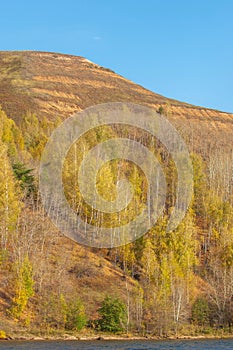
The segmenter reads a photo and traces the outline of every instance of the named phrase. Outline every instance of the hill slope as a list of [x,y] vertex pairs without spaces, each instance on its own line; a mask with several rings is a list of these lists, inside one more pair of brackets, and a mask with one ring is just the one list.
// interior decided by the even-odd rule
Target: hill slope
[[183,133],[187,140],[192,140],[192,146],[196,150],[201,149],[205,152],[211,148],[221,147],[228,148],[232,141],[233,127],[233,114],[226,113],[201,107],[198,107],[163,97],[135,84],[110,70],[104,68],[89,61],[85,58],[62,54],[26,51],[28,52],[0,52],[0,103],[8,116],[19,122],[21,116],[27,112],[33,112],[40,116],[45,116],[50,119],[57,117],[65,118],[80,110],[99,103],[126,101],[149,106],[157,109],[163,105],[165,113],[174,125]]
[[[97,311],[106,295],[120,297],[127,305],[127,331],[161,335],[177,334],[179,327],[194,324],[204,332],[204,327],[222,327],[233,324],[233,205],[232,156],[233,114],[194,106],[158,95],[120,76],[81,57],[43,52],[0,52],[0,115],[0,329],[9,332],[49,331],[59,329],[63,332],[77,329],[76,320],[69,317],[78,312],[77,306],[81,299],[93,333],[96,326]],[[124,101],[149,106],[165,114],[181,133],[193,155],[194,175],[194,198],[181,225],[172,233],[166,233],[166,221],[169,214],[169,205],[175,204],[176,175],[174,165],[165,150],[140,131],[133,135],[142,139],[160,158],[168,183],[168,190],[165,217],[160,219],[147,235],[132,244],[120,248],[100,250],[82,247],[61,235],[46,216],[36,190],[30,182],[38,167],[40,154],[52,130],[60,120],[64,120],[74,113],[97,103]],[[77,146],[77,152],[70,153],[64,167],[65,191],[72,203],[77,204],[74,190],[74,174],[69,166],[82,160],[82,151]],[[135,204],[139,207],[146,187],[142,172],[138,172],[130,165],[122,163],[120,171],[136,186]],[[119,130],[114,127],[100,130],[92,130],[83,142],[85,151]],[[108,194],[115,189],[114,164],[105,168],[107,177],[103,171],[98,183],[100,191],[106,189],[106,180],[111,187]],[[81,205],[73,209],[81,211],[86,220],[105,220],[102,216]],[[130,208],[124,212],[123,220],[129,221],[134,212]],[[107,217],[107,223],[112,224],[115,218]],[[136,131],[129,128],[127,133]],[[185,333],[190,335],[190,327]],[[29,168],[35,168],[34,174]]]

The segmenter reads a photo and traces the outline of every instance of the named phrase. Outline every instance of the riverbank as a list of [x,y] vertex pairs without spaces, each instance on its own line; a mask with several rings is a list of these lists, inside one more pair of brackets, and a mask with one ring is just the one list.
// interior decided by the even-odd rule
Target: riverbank
[[30,334],[18,335],[6,335],[6,337],[0,339],[0,341],[14,340],[15,341],[88,341],[123,341],[130,340],[134,341],[136,340],[140,341],[149,340],[155,340],[159,341],[164,340],[196,340],[207,339],[212,340],[217,339],[215,340],[222,339],[233,339],[233,334],[205,335],[189,335],[167,336],[162,337],[158,336],[144,336],[126,335],[128,334],[122,335],[93,335],[81,336],[69,334],[65,334],[60,335],[34,335]]
[[123,332],[116,333],[104,332],[88,327],[84,328],[80,331],[49,328],[42,328],[17,324],[17,326],[11,319],[4,323],[0,318],[0,340],[31,341],[77,341],[93,341],[104,340],[109,341],[120,340],[139,340],[174,340],[178,339],[183,340],[189,339],[193,340],[204,339],[228,339],[233,338],[233,329],[232,331],[228,328],[216,329],[208,327],[198,327],[194,325],[184,325],[180,327],[177,333],[173,332],[161,336],[152,334],[145,334],[134,332],[123,333]]

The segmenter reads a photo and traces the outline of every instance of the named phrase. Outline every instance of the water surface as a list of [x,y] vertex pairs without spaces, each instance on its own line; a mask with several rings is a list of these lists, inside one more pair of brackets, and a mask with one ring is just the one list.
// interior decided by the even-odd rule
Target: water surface
[[47,350],[109,350],[181,350],[210,350],[233,349],[233,339],[224,339],[222,340],[182,340],[160,341],[98,341],[29,341],[19,341],[21,342],[13,341],[6,341],[0,342],[0,350]]

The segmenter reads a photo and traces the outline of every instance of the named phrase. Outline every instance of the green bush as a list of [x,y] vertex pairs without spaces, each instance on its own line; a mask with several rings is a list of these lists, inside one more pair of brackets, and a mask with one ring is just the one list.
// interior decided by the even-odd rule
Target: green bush
[[51,295],[43,299],[42,304],[43,322],[47,327],[65,329],[69,330],[78,331],[85,327],[87,322],[87,318],[85,312],[85,308],[82,302],[78,297],[74,296],[67,300],[63,294],[58,295],[56,294],[51,294]]
[[203,326],[209,322],[209,318],[210,312],[209,308],[208,303],[205,299],[201,298],[197,298],[192,307],[192,320],[194,324],[201,326]]
[[104,331],[116,333],[124,330],[126,324],[127,316],[126,307],[124,303],[118,298],[113,298],[109,296],[108,296],[103,300],[101,308],[98,311],[102,318],[98,320],[98,324],[101,330]]
[[65,328],[69,330],[80,330],[86,326],[87,320],[84,307],[82,303],[79,299],[77,299],[66,304],[66,321]]

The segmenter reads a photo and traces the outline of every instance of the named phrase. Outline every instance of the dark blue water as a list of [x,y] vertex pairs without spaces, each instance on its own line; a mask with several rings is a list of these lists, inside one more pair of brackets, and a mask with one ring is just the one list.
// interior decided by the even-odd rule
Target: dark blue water
[[183,340],[161,341],[54,341],[16,342],[12,341],[0,342],[0,349],[5,350],[12,350],[16,349],[25,350],[103,350],[107,349],[112,350],[175,350],[173,349],[182,350],[195,350],[193,349],[202,350],[210,350],[233,349],[233,339],[227,340]]

